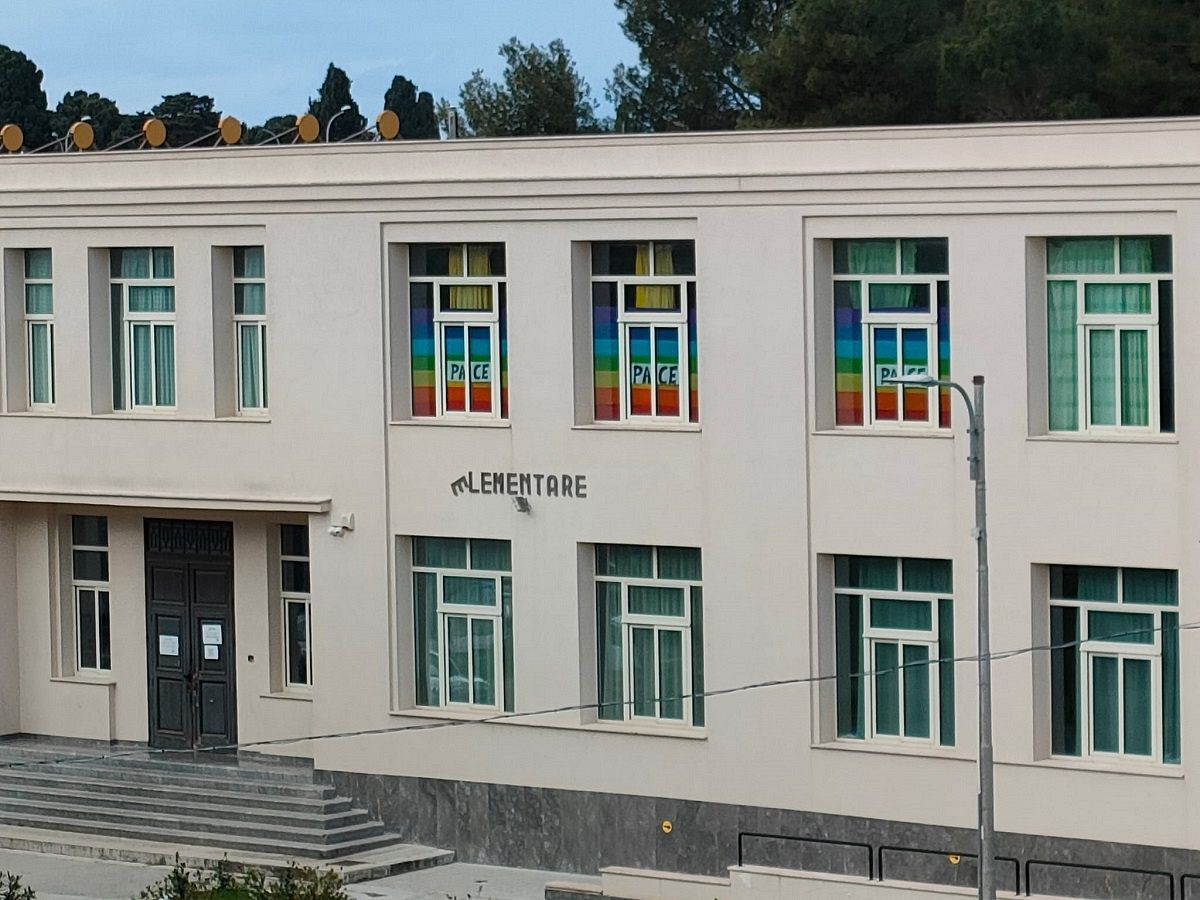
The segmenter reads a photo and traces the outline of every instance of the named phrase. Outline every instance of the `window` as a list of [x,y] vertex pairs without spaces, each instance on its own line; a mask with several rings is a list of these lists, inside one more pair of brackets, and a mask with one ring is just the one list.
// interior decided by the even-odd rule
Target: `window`
[[1174,763],[1180,763],[1179,636],[1177,572],[1168,570],[1079,566],[1050,566],[1049,573],[1050,607],[1052,754],[1102,759],[1119,757]]
[[412,542],[416,680],[416,702],[418,706],[467,707],[513,710],[512,588],[510,542],[501,540],[415,537]]
[[114,409],[168,409],[176,406],[175,385],[175,297],[172,247],[122,248],[110,250],[110,286],[113,352],[113,389]]
[[496,419],[508,417],[508,399],[505,249],[503,244],[415,244],[409,246],[410,311],[413,415]]
[[950,388],[901,387],[882,383],[898,376],[931,375],[943,380],[950,378],[948,243],[946,238],[839,240],[833,241],[834,339],[836,414],[837,426],[950,427]]
[[1172,246],[1170,236],[1051,238],[1046,240],[1047,368],[1049,427],[1050,431],[1174,431]]
[[108,543],[108,525],[106,517],[77,515],[71,518],[72,552],[72,591],[74,598],[76,644],[76,669],[83,671],[107,671],[111,669],[109,568]]
[[699,422],[696,316],[695,246],[693,241],[600,243],[592,244],[592,282],[594,413],[596,421],[638,421]]
[[50,406],[55,402],[54,353],[54,319],[52,275],[52,252],[48,249],[29,249],[24,252],[24,300],[27,361],[28,400],[31,407]]
[[910,742],[951,746],[955,744],[952,564],[946,560],[858,556],[834,557],[837,737],[888,742]]
[[284,628],[285,683],[287,687],[310,687],[313,683],[313,669],[311,651],[311,606],[308,529],[306,525],[284,524],[280,527],[281,598]]
[[704,725],[703,668],[703,624],[700,550],[693,548],[622,545],[599,545],[595,546],[599,696],[598,713],[600,719],[675,723]]
[[263,246],[233,248],[234,279],[234,321],[238,374],[238,408],[239,412],[260,413],[267,408],[267,386],[265,268]]

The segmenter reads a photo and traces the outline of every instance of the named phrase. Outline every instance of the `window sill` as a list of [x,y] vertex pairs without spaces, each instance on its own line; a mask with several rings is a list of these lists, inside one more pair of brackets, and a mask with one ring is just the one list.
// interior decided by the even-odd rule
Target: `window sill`
[[1053,757],[1026,762],[997,761],[996,765],[1030,768],[1041,768],[1129,776],[1139,776],[1168,779],[1183,779],[1185,775],[1182,765],[1177,764],[1132,762],[1123,763],[1092,760]]
[[268,693],[260,695],[261,699],[307,702],[310,703],[314,700],[311,690],[294,689],[284,690],[284,691]]
[[1178,436],[1170,433],[1140,434],[1131,434],[1087,432],[1077,432],[1073,433],[1064,433],[1029,435],[1026,440],[1033,442],[1058,443],[1108,443],[1173,445],[1179,443]]
[[429,417],[429,418],[397,420],[393,420],[388,423],[393,426],[437,427],[441,426],[479,428],[499,428],[506,429],[511,428],[511,422],[507,420],[478,420]]
[[572,426],[572,430],[577,431],[637,432],[662,432],[699,433],[703,430],[699,423],[646,423],[614,422],[612,423],[592,423]]
[[900,744],[872,743],[867,741],[839,740],[810,744],[812,750],[847,751],[853,753],[862,753],[880,755],[927,758],[931,759],[954,760],[974,763],[976,758],[955,747],[946,747],[938,745],[927,745],[915,746]]
[[844,428],[821,429],[813,432],[814,436],[859,437],[897,437],[927,439],[953,439],[955,435],[954,429],[916,429],[877,428],[871,427],[842,427]]
[[266,414],[259,415],[243,414],[244,415],[216,416],[214,420],[220,422],[232,422],[254,424],[262,424],[271,422],[271,417]]
[[105,675],[97,674],[93,675],[85,674],[78,674],[70,676],[53,676],[49,679],[52,683],[83,684],[98,686],[115,686],[117,683],[117,679],[110,675]]
[[488,710],[469,711],[465,710],[422,708],[414,708],[403,710],[391,710],[390,716],[465,722],[486,720],[505,715],[511,717],[488,722],[490,724],[589,732],[602,732],[690,740],[707,740],[708,735],[706,729],[702,728],[661,726],[657,727],[635,725],[627,723],[569,723],[549,721],[534,715],[521,716]]

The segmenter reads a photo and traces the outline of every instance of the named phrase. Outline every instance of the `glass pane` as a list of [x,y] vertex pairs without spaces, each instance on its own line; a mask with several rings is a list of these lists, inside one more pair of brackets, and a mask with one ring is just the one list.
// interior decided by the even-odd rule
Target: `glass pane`
[[671,547],[657,547],[658,570],[657,575],[659,579],[675,579],[699,581],[702,577],[701,566],[701,551],[697,548]]
[[1162,633],[1162,673],[1163,761],[1167,763],[1180,763],[1180,701],[1179,694],[1178,613],[1164,613],[1161,617]]
[[1114,273],[1115,251],[1113,237],[1087,238],[1049,238],[1046,245],[1047,259],[1047,272],[1053,274],[1093,274]]
[[598,713],[600,719],[621,720],[625,718],[623,673],[624,663],[622,637],[622,617],[620,584],[613,582],[598,582],[596,586],[597,604]]
[[1106,602],[1117,602],[1117,569],[1110,567],[1080,566],[1050,566],[1050,597],[1058,599],[1099,601]]
[[948,239],[901,239],[900,246],[901,274],[948,274]]
[[674,588],[631,585],[628,589],[628,602],[630,614],[676,617],[684,617],[684,588]]
[[[902,332],[902,356],[900,370],[904,376],[929,375],[929,352],[930,330],[925,328],[904,328]],[[919,387],[904,387],[903,392],[903,418],[907,421],[929,421],[931,389]]]
[[309,685],[308,666],[308,604],[300,602],[288,602],[286,606],[287,618],[287,652],[288,684]]
[[1159,428],[1162,432],[1171,433],[1175,431],[1174,388],[1174,339],[1173,316],[1173,287],[1171,282],[1162,280],[1159,284],[1158,342],[1159,394],[1160,417]]
[[414,640],[416,687],[416,704],[426,706],[436,706],[440,704],[438,638],[436,604],[436,574],[418,572],[413,574],[414,604]]
[[257,325],[241,325],[239,329],[239,361],[240,405],[242,409],[259,409],[264,406],[260,392],[259,378],[262,368],[260,330]]
[[904,558],[901,564],[903,591],[949,594],[953,592],[952,570],[952,562],[947,560]]
[[1091,424],[1096,425],[1116,425],[1116,377],[1115,338],[1114,331],[1093,329],[1088,331],[1089,341],[1089,391]]
[[502,611],[503,681],[504,699],[503,708],[510,712],[514,711],[515,704],[514,683],[513,622],[512,583],[511,577],[503,577],[501,581],[502,587],[502,598],[501,603]]
[[173,326],[156,326],[154,327],[155,391],[155,406],[175,406],[174,331]]
[[1106,641],[1137,644],[1155,644],[1155,618],[1152,614],[1098,611],[1088,611],[1088,639],[1092,641]]
[[862,613],[862,601],[858,596],[838,595],[835,599],[837,730],[839,737],[864,738],[863,706]]
[[630,415],[648,416],[653,414],[652,383],[653,375],[651,339],[651,328],[647,326],[632,326],[627,328],[627,348],[628,410]]
[[450,604],[461,604],[481,606],[495,606],[497,601],[496,582],[495,578],[474,578],[455,576],[446,576],[443,580],[443,602]]
[[660,702],[660,710],[659,714],[661,718],[682,720],[684,717],[683,640],[682,632],[673,630],[660,630],[658,634]]
[[265,283],[236,283],[234,289],[235,315],[265,315]]
[[953,630],[954,632],[953,603],[951,599],[938,600],[939,618],[938,639],[939,735],[939,743],[944,746],[954,746],[955,740],[955,672]]
[[1150,288],[1149,283],[1127,284],[1102,284],[1090,283],[1085,285],[1085,312],[1100,314],[1147,314],[1151,311]]
[[130,312],[173,312],[175,308],[174,288],[163,286],[142,286],[132,285],[127,288],[128,302]]
[[681,411],[680,328],[673,326],[663,326],[654,328],[655,352],[655,391],[656,413],[660,416],[679,416]]
[[490,311],[493,307],[492,285],[449,285],[443,284],[440,289],[440,304],[442,311],[483,312]]
[[150,267],[150,248],[118,248],[110,251],[110,274],[112,278],[149,278],[151,274]]
[[875,733],[886,735],[900,735],[899,693],[898,645],[893,643],[874,643]]
[[463,248],[461,244],[411,244],[409,248],[409,274],[414,277],[427,277],[448,276],[452,274],[451,269],[453,259],[456,270],[453,274],[462,275],[462,256]]
[[1079,609],[1072,607],[1050,606],[1052,746],[1052,753],[1077,756],[1081,754],[1080,740],[1080,651],[1077,643],[1079,636]]
[[445,410],[461,412],[466,411],[466,371],[465,348],[465,328],[460,325],[448,325],[443,327],[443,354],[444,400]]
[[592,245],[592,275],[651,275],[650,268],[649,243],[630,242],[597,242]]
[[904,645],[903,650],[904,669],[903,673],[904,693],[904,736],[915,738],[928,738],[930,734],[930,715],[929,650],[928,646]]
[[908,600],[872,598],[870,602],[870,623],[873,628],[886,628],[925,631],[932,631],[932,604],[927,601],[912,601]]
[[472,702],[477,705],[492,706],[496,705],[496,668],[495,623],[492,619],[472,618],[471,623],[473,678],[472,683],[473,691]]
[[75,580],[86,581],[107,582],[109,578],[108,551],[78,550],[73,550],[73,576]]
[[1161,235],[1157,236],[1123,237],[1119,239],[1120,251],[1120,267],[1122,273],[1170,273],[1172,269],[1172,249],[1170,236]]
[[656,672],[654,662],[654,629],[636,627],[631,629],[632,637],[632,659],[633,715],[655,717],[655,686]]
[[470,406],[472,412],[492,412],[492,358],[491,341],[492,329],[488,326],[470,326],[468,330],[468,352],[469,356]]
[[1124,659],[1123,664],[1123,727],[1124,753],[1149,756],[1152,752],[1152,709],[1151,662],[1147,659]]
[[1132,568],[1121,569],[1123,586],[1123,603],[1160,604],[1174,606],[1178,601],[1178,573],[1174,570]]
[[262,246],[234,247],[234,276],[238,278],[263,278],[265,274],[264,254]]
[[53,313],[53,286],[49,284],[26,284],[24,288],[25,292],[25,310],[27,314],[36,315],[49,315]]
[[414,537],[412,541],[413,564],[418,566],[467,569],[467,543],[466,539],[450,538]]
[[308,557],[309,553],[308,529],[306,525],[290,524],[280,524],[280,555]]
[[308,562],[292,560],[282,560],[281,565],[281,576],[282,588],[285,592],[307,594],[310,590],[310,575]]
[[681,287],[677,284],[671,285],[626,285],[624,291],[624,309],[629,312],[678,312],[681,308]]
[[600,544],[596,546],[595,566],[597,576],[617,576],[641,578],[654,578],[653,559],[653,548],[647,546]]
[[460,616],[445,616],[448,690],[448,701],[456,703],[470,703],[470,694],[468,618]]
[[873,377],[875,400],[874,414],[877,421],[896,421],[898,417],[898,390],[896,386],[882,383],[887,379],[894,378],[899,375],[898,363],[897,328],[873,327],[871,331],[874,368]]
[[702,587],[694,586],[690,588],[691,618],[691,659],[692,725],[703,726],[705,722],[703,612]]
[[662,275],[696,275],[695,250],[694,241],[675,241],[670,243],[655,243],[655,274]]
[[147,324],[134,324],[132,328],[132,363],[133,401],[135,405],[147,406],[153,403],[152,389],[153,379],[151,345],[151,326]]
[[505,540],[473,539],[470,541],[471,559],[471,568],[475,570],[498,571],[511,572],[511,543]]
[[34,279],[50,279],[52,275],[52,253],[50,249],[45,248],[41,249],[29,249],[24,251],[25,273],[25,278]]
[[111,641],[110,618],[110,596],[108,591],[98,591],[96,595],[97,599],[98,652],[99,668],[106,670],[111,669]]
[[492,251],[494,247],[501,246],[501,260],[503,259],[502,252],[502,245],[492,245],[471,244],[467,246],[467,275],[475,277],[503,274],[503,266],[497,272],[493,268],[493,262]]
[[1122,330],[1120,334],[1121,372],[1120,398],[1121,402],[1121,424],[1127,426],[1149,426],[1149,386],[1148,333],[1143,330]]
[[36,404],[48,404],[53,402],[53,378],[52,329],[49,323],[41,322],[30,322],[29,327],[30,401]]
[[77,546],[89,546],[104,547],[108,546],[107,523],[107,518],[103,516],[91,516],[77,515],[72,517],[72,543]]
[[848,588],[859,588],[883,590],[897,590],[897,559],[889,557],[840,555],[835,557],[835,565],[834,582],[837,587]]
[[1049,281],[1047,285],[1048,364],[1049,427],[1053,431],[1064,430],[1073,431],[1078,429],[1078,408],[1076,283],[1072,281]]
[[118,284],[112,284],[110,290],[110,350],[113,408],[119,410],[127,408],[128,399],[125,395],[125,340],[123,287]]
[[931,307],[930,284],[869,283],[869,311],[876,313],[884,312],[893,313],[928,313]]
[[834,274],[893,274],[897,273],[896,254],[896,241],[892,239],[870,239],[866,240],[834,240]]
[[77,594],[78,616],[78,632],[77,637],[79,653],[79,667],[87,669],[96,669],[98,664],[98,650],[96,636],[96,601],[95,592],[90,590],[79,590]]
[[863,340],[861,324],[861,281],[834,281],[834,329],[836,408],[836,425],[863,425]]
[[1119,731],[1118,660],[1114,657],[1094,656],[1092,668],[1092,693],[1093,749],[1098,752],[1119,752]]
[[153,277],[160,279],[168,279],[174,277],[173,263],[173,248],[153,248]]

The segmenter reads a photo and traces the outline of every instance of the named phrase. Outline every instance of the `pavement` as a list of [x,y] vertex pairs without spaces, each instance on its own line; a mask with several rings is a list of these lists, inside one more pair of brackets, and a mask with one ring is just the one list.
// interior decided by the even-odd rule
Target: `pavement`
[[74,900],[81,897],[90,900],[128,900],[167,874],[169,868],[122,862],[105,861],[32,852],[0,849],[0,873],[11,873],[21,876],[22,886],[34,888],[38,900]]

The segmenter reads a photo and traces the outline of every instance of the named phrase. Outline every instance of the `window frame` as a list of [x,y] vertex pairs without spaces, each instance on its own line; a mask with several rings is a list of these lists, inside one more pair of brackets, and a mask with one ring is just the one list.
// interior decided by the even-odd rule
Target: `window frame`
[[[236,359],[236,411],[238,415],[253,416],[267,415],[269,411],[267,376],[267,291],[265,269],[265,247],[260,244],[233,248],[234,263],[232,280],[234,296],[233,305],[233,335]],[[244,401],[244,359],[241,338],[243,329],[255,330],[259,349],[259,360],[256,369],[256,390],[261,404],[257,406],[245,406]],[[263,289],[264,306],[261,314],[237,313],[237,286],[247,284],[261,284]],[[250,249],[259,249],[263,259],[263,276],[237,276],[237,253]]]
[[[311,548],[308,555],[287,554],[283,552],[282,527],[278,531],[279,536],[280,606],[282,617],[283,645],[283,684],[287,690],[311,690],[313,685],[312,608],[311,579]],[[288,614],[289,608],[293,604],[303,606],[305,611],[305,648],[304,665],[306,681],[300,682],[292,681],[291,650],[292,646],[291,620]],[[310,589],[306,592],[285,589],[283,573],[288,562],[304,564],[307,568]],[[305,525],[295,524],[290,527],[306,528]]]
[[[140,414],[171,413],[178,409],[177,351],[177,303],[173,246],[147,246],[143,247],[115,247],[109,249],[110,284],[110,298],[114,287],[120,290],[121,316],[120,329],[123,402],[120,411]],[[133,336],[135,328],[146,325],[150,328],[149,357],[151,403],[138,403],[135,396],[134,383],[136,368]],[[157,378],[157,334],[160,329],[170,330],[172,343],[171,390],[174,402],[170,404],[158,403],[160,389]],[[129,303],[130,289],[137,287],[169,287],[172,291],[172,310],[151,312],[131,311]],[[112,253],[144,248],[149,254],[151,276],[140,278],[111,275]],[[156,277],[156,254],[157,250],[170,250],[172,257],[172,275],[168,277]]]
[[[864,704],[864,740],[882,743],[895,743],[910,745],[940,746],[940,685],[938,676],[940,623],[939,600],[948,599],[942,595],[899,590],[862,589],[863,611],[863,660],[868,670],[863,678]],[[904,663],[904,647],[920,646],[927,648],[926,676],[929,694],[928,699],[929,734],[926,738],[905,735],[906,683],[909,666]],[[880,675],[875,666],[875,648],[882,644],[891,644],[897,647],[897,708],[898,734],[878,732],[877,681]],[[910,629],[875,627],[871,625],[871,600],[886,599],[923,603],[931,610],[931,626],[929,631]],[[853,589],[835,589],[835,594],[845,594]]]
[[[27,393],[26,399],[30,410],[52,409],[56,402],[55,316],[53,309],[53,270],[48,278],[29,277],[29,254],[36,250],[43,250],[50,255],[52,267],[52,250],[48,248],[26,248],[22,254],[22,273],[23,279],[22,304],[25,339]],[[35,331],[37,327],[45,327],[49,372],[49,401],[37,401],[35,394],[34,357]],[[28,305],[28,287],[43,285],[50,287],[52,307],[50,313],[30,313]]]
[[[112,601],[111,590],[111,571],[109,580],[99,580],[80,578],[75,575],[74,556],[76,551],[102,552],[111,566],[110,551],[108,544],[100,545],[76,544],[74,538],[74,520],[80,516],[73,515],[68,518],[67,527],[70,531],[71,563],[71,587],[75,640],[74,657],[76,672],[97,675],[108,675],[112,673],[111,622]],[[96,666],[83,665],[83,638],[81,608],[82,595],[91,591],[94,607],[92,639],[94,643]],[[108,603],[109,613],[108,634],[104,633],[101,626],[100,605],[102,594]],[[105,667],[101,664],[104,656],[102,647],[108,645],[109,666]],[[107,516],[87,516],[91,518],[103,518],[107,521]]]

